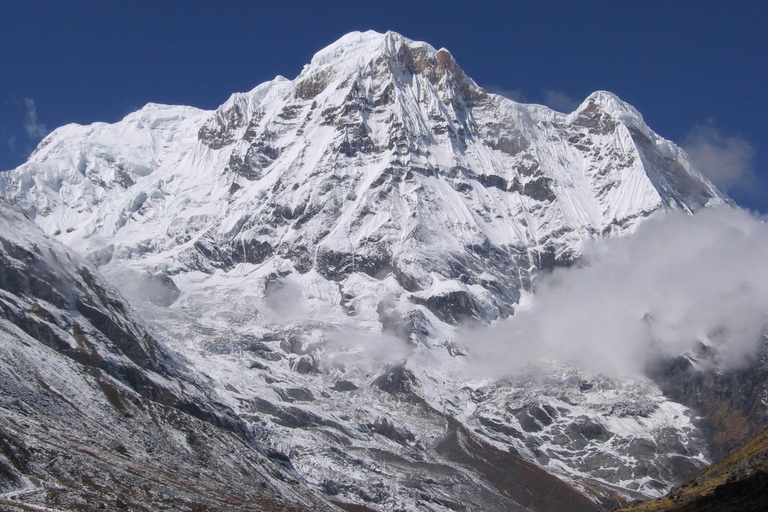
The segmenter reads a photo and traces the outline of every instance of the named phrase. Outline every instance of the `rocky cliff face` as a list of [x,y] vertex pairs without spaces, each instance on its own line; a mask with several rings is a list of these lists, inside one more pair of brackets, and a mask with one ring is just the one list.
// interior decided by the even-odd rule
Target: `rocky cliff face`
[[533,290],[537,273],[573,262],[587,239],[627,235],[652,212],[672,208],[692,211],[728,201],[694,170],[682,150],[652,132],[637,111],[608,92],[593,93],[570,115],[488,94],[464,74],[449,52],[393,34],[351,33],[317,54],[294,81],[280,77],[231,98],[215,111],[151,104],[113,125],[65,126],[48,135],[25,165],[0,176],[0,194],[26,212],[47,234],[68,245],[95,264],[154,326],[156,336],[198,371],[208,374],[217,395],[261,441],[283,455],[313,488],[340,502],[362,504],[373,509],[454,510],[560,510],[564,502],[586,510],[660,493],[705,463],[708,449],[688,407],[669,400],[650,380],[619,381],[552,364],[504,383],[466,377],[463,368],[473,340],[456,325],[490,322],[513,314],[522,298]]

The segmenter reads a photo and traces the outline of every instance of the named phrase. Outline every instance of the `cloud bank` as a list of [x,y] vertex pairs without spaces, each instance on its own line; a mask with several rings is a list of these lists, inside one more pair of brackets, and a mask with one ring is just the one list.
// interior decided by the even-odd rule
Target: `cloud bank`
[[512,374],[539,360],[555,360],[578,363],[593,371],[613,376],[642,373],[648,364],[661,357],[681,355],[702,341],[716,347],[720,363],[725,367],[737,366],[756,352],[768,320],[768,226],[759,218],[737,208],[707,209],[692,216],[677,212],[668,213],[649,220],[640,226],[634,235],[620,239],[608,239],[586,246],[582,266],[558,270],[543,278],[529,304],[516,315],[485,331],[466,331],[464,337],[475,372],[496,377]]

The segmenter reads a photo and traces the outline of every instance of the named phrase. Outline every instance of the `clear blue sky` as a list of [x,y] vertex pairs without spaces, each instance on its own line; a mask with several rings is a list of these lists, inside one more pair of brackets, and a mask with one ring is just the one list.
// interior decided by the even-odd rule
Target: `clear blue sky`
[[523,100],[565,109],[598,89],[610,90],[639,109],[653,130],[698,152],[701,158],[730,165],[734,173],[718,178],[741,205],[768,212],[768,96],[768,2],[646,1],[508,1],[490,2],[362,1],[310,2],[87,1],[69,2],[4,0],[0,5],[0,170],[18,166],[47,131],[66,123],[114,122],[148,102],[183,104],[213,109],[235,91],[246,91],[278,74],[293,78],[316,51],[352,30],[394,30],[410,38],[448,48],[465,71],[481,86]]

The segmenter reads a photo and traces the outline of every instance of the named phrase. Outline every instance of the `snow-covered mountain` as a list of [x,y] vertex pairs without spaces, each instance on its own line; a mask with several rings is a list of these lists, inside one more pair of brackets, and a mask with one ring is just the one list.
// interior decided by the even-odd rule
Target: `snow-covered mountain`
[[49,235],[93,262],[153,325],[156,333],[187,365],[212,377],[219,396],[270,446],[286,454],[307,484],[343,503],[363,503],[376,510],[559,510],[567,502],[572,510],[609,506],[632,496],[657,495],[707,461],[706,445],[688,407],[669,401],[650,380],[616,381],[553,363],[503,383],[466,377],[463,369],[472,341],[456,328],[463,321],[486,324],[513,314],[540,272],[573,262],[588,239],[630,234],[644,218],[662,209],[695,210],[728,202],[691,164],[683,150],[654,133],[636,110],[609,92],[595,92],[569,115],[487,93],[464,74],[449,52],[391,33],[351,33],[318,53],[293,81],[281,77],[231,97],[215,111],[151,104],[114,124],[67,125],[46,136],[25,165],[0,175],[0,196],[24,211]]
[[359,296],[353,288],[360,279],[377,281],[377,286],[404,290],[443,320],[454,322],[461,315],[491,319],[510,314],[533,269],[571,262],[586,238],[629,232],[640,219],[665,206],[690,210],[724,201],[721,195],[695,171],[681,149],[651,132],[638,112],[608,92],[596,92],[570,115],[488,94],[465,75],[447,52],[391,34],[353,33],[318,53],[294,81],[279,78],[232,97],[215,112],[151,104],[114,125],[64,126],[45,138],[28,162],[2,180],[2,195],[19,204],[48,233],[102,264],[113,258],[159,262],[170,272],[231,270],[240,263],[259,265],[271,259],[314,281],[334,284],[340,295]]

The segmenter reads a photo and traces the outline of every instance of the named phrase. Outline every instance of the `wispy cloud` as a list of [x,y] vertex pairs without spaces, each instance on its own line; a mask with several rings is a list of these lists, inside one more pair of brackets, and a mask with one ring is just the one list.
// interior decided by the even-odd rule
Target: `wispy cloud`
[[48,131],[44,123],[39,122],[35,102],[29,98],[25,98],[24,101],[25,112],[24,127],[29,137],[33,139],[39,139],[47,135]]
[[17,138],[15,135],[10,137],[7,141],[7,145],[10,153],[16,153],[17,151]]
[[513,89],[505,88],[497,86],[490,86],[485,88],[488,93],[496,94],[500,95],[517,102],[526,102],[527,100],[521,89]]
[[544,91],[544,104],[555,110],[565,113],[569,113],[576,109],[579,105],[580,101],[573,98],[563,91],[549,89]]
[[690,156],[697,169],[717,186],[726,191],[751,187],[757,178],[753,165],[755,151],[753,147],[747,140],[734,136],[727,136],[714,126],[714,122],[710,119],[706,124],[694,126],[688,134],[683,144],[683,148]]

